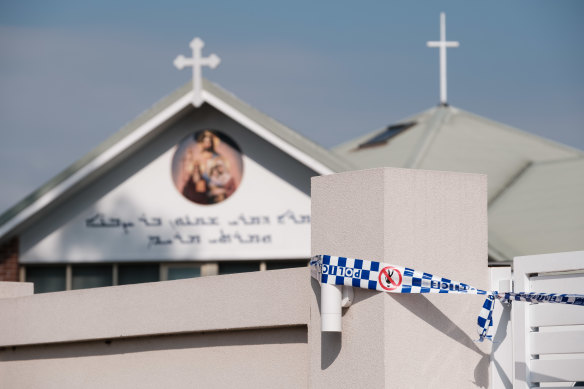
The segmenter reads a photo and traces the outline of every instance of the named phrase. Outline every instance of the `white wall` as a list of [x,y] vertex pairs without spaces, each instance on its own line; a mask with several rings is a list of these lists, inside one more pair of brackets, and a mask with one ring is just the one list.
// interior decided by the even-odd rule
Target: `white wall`
[[286,270],[252,273],[44,294],[12,298],[0,298],[0,368],[0,387],[5,388],[223,388],[300,388],[308,386],[309,352],[307,333],[311,308],[316,309],[310,286],[309,269]]
[[[309,179],[314,172],[209,106],[192,112],[171,126],[109,172],[95,181],[23,232],[20,238],[20,263],[70,262],[246,259],[308,258],[310,253],[310,212]],[[223,202],[212,205],[199,205],[184,198],[172,183],[171,164],[176,145],[185,137],[205,128],[219,130],[233,139],[242,149],[244,162],[242,182],[233,195]],[[178,218],[198,225],[177,226]],[[99,227],[102,218],[110,227]]]
[[[485,175],[407,169],[377,168],[312,178],[312,255],[325,254],[373,260],[426,272],[469,284],[483,290],[487,289],[487,184]],[[343,334],[327,335],[327,344],[323,344],[323,350],[336,350],[338,355],[327,362],[327,369],[317,379],[315,387],[323,387],[332,383],[343,386],[346,379],[341,372],[351,370],[353,387],[426,388],[488,388],[489,344],[477,342],[476,321],[485,296],[441,294],[394,294],[356,289],[355,302],[344,313],[342,318]],[[319,369],[314,359],[311,368]]]

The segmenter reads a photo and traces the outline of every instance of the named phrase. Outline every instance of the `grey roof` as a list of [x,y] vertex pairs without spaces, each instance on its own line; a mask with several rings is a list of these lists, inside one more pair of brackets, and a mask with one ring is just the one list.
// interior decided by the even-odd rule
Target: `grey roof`
[[[332,148],[334,152],[360,168],[370,168],[384,166],[481,173],[488,175],[489,219],[489,253],[492,259],[502,261],[512,260],[513,256],[583,249],[584,245],[584,229],[582,225],[584,206],[584,165],[575,162],[584,159],[583,152],[516,129],[453,107],[443,106],[430,109],[399,122],[415,121],[416,125],[391,138],[384,144],[363,148],[358,146],[382,131],[377,130]],[[536,177],[540,180],[537,195],[530,192],[537,187],[528,177]],[[556,187],[571,187],[567,193],[556,191]]]
[[584,246],[584,157],[547,162],[534,163],[517,178],[515,183],[507,188],[489,208],[489,238],[493,259],[503,260],[521,255],[550,253],[582,250]]
[[119,141],[127,136],[185,94],[190,90],[190,83],[178,89],[155,104],[106,140],[100,144],[80,159],[69,166],[10,208],[0,215],[0,227],[6,223],[51,190],[88,164]]
[[[155,104],[87,154],[64,170],[0,215],[0,227],[3,226],[54,188],[66,180],[110,148],[126,137],[191,91],[192,82],[188,82]],[[209,92],[227,104],[289,144],[299,149],[334,172],[348,170],[353,167],[346,161],[278,122],[248,105],[230,93],[210,81],[203,79],[203,89]],[[8,238],[15,229],[11,230],[0,237],[0,241]],[[103,169],[109,169],[112,165],[108,165]],[[95,173],[91,178],[96,177]]]
[[203,85],[205,90],[210,92],[246,116],[270,131],[284,141],[307,154],[314,159],[320,162],[335,172],[339,172],[354,169],[353,165],[345,159],[338,156],[334,153],[324,148],[270,117],[262,113],[244,102],[231,93],[228,92],[217,85],[205,79]]

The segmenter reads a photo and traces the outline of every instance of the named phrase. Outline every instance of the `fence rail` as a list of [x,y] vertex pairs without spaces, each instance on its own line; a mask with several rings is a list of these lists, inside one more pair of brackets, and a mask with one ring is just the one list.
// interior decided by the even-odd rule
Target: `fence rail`
[[[514,388],[529,388],[550,385],[568,385],[584,381],[584,307],[578,306],[551,304],[522,304],[513,304],[511,317],[513,330]],[[569,293],[584,294],[584,251],[520,257],[514,259],[513,282],[515,292]]]

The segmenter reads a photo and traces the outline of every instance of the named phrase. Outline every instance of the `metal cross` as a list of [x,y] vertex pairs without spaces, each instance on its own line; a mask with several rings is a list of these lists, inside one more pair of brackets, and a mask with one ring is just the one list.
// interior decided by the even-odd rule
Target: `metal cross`
[[455,41],[446,41],[446,29],[445,14],[443,11],[440,15],[440,41],[427,41],[427,47],[431,47],[433,48],[438,47],[440,50],[440,101],[441,105],[447,105],[447,86],[446,67],[447,59],[446,61],[447,54],[446,49],[459,47],[459,42]]
[[204,47],[204,43],[200,38],[196,37],[189,43],[193,53],[193,58],[186,58],[182,55],[177,56],[174,62],[175,67],[181,70],[186,66],[192,66],[193,70],[193,99],[192,103],[195,107],[199,107],[203,104],[202,89],[202,66],[208,66],[213,69],[219,65],[220,59],[217,55],[213,54],[207,57],[202,57],[202,48]]

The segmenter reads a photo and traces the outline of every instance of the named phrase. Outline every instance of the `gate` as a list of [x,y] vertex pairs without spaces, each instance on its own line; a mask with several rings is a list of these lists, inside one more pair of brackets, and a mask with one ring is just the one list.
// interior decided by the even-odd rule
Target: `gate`
[[[514,302],[511,307],[497,302],[494,317],[495,330],[491,363],[491,388],[517,388],[524,389],[538,387],[558,388],[563,387],[580,386],[584,379],[584,307],[560,304],[531,304],[523,302]],[[519,257],[514,259],[513,265],[512,284],[515,292],[567,293],[584,294],[584,251]],[[510,275],[510,268],[492,268],[491,273],[491,288],[500,289],[505,287],[505,281]]]

